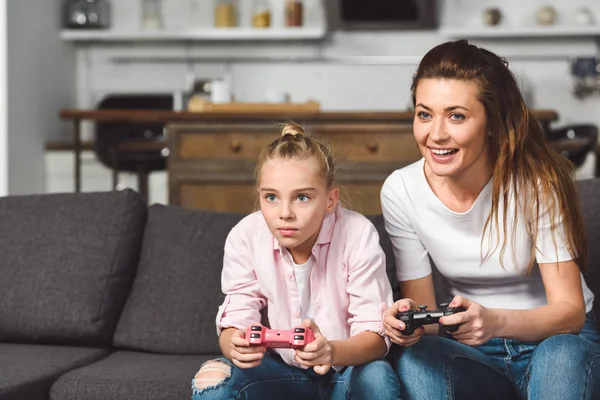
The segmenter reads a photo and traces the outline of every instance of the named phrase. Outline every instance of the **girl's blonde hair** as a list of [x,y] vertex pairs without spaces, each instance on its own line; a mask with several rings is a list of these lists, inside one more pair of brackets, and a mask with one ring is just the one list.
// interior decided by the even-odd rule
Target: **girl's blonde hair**
[[260,173],[265,163],[269,160],[277,158],[281,158],[287,160],[305,160],[313,157],[318,163],[320,172],[328,188],[333,188],[335,180],[335,175],[337,167],[333,156],[329,147],[319,139],[309,136],[301,126],[295,123],[288,123],[282,129],[281,136],[272,142],[261,151],[255,170],[255,181],[257,185],[260,183]]

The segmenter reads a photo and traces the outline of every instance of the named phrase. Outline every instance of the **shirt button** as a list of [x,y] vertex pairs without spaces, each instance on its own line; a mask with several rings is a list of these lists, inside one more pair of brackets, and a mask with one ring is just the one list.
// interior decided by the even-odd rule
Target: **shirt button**
[[290,274],[289,277],[290,280],[293,280],[294,278],[293,274]]

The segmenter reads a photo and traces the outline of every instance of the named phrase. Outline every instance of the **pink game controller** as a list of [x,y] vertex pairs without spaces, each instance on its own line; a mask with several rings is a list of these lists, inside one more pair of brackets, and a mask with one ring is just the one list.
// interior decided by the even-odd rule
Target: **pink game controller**
[[303,326],[297,326],[290,330],[273,330],[260,325],[253,325],[247,328],[245,339],[248,340],[251,345],[264,345],[271,348],[299,348],[311,342],[315,339],[313,331]]

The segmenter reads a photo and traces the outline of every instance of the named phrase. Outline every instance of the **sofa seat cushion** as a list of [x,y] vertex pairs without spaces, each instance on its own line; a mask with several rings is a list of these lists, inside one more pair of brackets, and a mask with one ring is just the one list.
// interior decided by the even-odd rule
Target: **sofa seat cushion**
[[51,400],[139,400],[190,399],[192,394],[191,387],[193,377],[205,361],[218,357],[218,355],[195,356],[154,354],[122,351],[113,354],[98,362],[70,372],[60,377],[51,388],[50,395]]
[[231,228],[243,218],[244,214],[238,214],[186,209],[170,206],[154,205],[149,208],[139,267],[131,292],[117,327],[113,343],[116,348],[168,354],[220,354],[215,324],[216,313],[224,298],[220,284],[225,240]]
[[48,393],[52,384],[60,375],[71,370],[88,364],[101,359],[110,353],[106,350],[98,349],[61,346],[0,343],[0,400],[26,400],[48,399]]
[[38,343],[100,347],[110,344],[117,321],[132,283],[138,261],[147,208],[137,193],[127,190],[120,192],[61,194],[5,197],[0,200],[0,342]]

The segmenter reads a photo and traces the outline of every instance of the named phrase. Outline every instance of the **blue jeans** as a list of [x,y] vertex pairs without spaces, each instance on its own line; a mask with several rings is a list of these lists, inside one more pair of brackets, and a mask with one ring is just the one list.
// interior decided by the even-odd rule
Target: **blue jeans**
[[539,342],[525,342],[507,339],[495,338],[479,346],[472,347],[444,337],[425,336],[416,345],[405,348],[393,345],[393,366],[400,380],[402,399],[559,399],[572,400],[600,398],[600,335],[595,331],[593,315],[589,312],[584,327],[579,335],[569,334],[556,335]]
[[311,369],[302,369],[286,364],[276,353],[267,352],[260,365],[250,369],[241,369],[235,366],[224,357],[213,361],[221,361],[231,367],[231,377],[216,385],[199,390],[192,384],[192,400],[259,399],[268,399],[303,400],[314,399],[322,400],[327,399],[338,400],[347,399],[396,400],[400,398],[400,390],[397,377],[389,363],[385,360],[377,360],[353,367],[346,367],[338,372],[332,369],[326,375],[318,375]]

